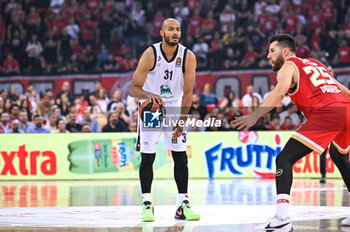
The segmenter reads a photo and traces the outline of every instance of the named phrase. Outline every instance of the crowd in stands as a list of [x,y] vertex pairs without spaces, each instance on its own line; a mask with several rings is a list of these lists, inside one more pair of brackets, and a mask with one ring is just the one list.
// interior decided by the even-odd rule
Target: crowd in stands
[[266,58],[266,47],[269,36],[278,33],[288,33],[294,35],[298,46],[297,55],[301,57],[311,56],[322,60],[326,60],[333,65],[350,64],[350,2],[346,0],[333,1],[329,0],[153,0],[136,1],[132,0],[2,0],[0,4],[0,62],[2,75],[24,74],[31,75],[103,72],[115,72],[133,70],[142,51],[150,44],[161,41],[159,33],[162,21],[168,17],[175,17],[182,25],[182,43],[194,51],[198,60],[198,69],[216,70],[221,69],[268,68],[270,64]]
[[[50,133],[101,132],[136,132],[138,123],[138,100],[129,96],[125,99],[122,98],[122,92],[118,89],[114,90],[111,95],[102,87],[100,82],[96,81],[94,85],[95,91],[84,96],[75,96],[72,94],[69,82],[65,81],[61,87],[61,91],[54,96],[53,89],[47,89],[44,95],[39,97],[35,90],[35,86],[32,82],[28,87],[24,94],[16,95],[16,86],[11,86],[9,90],[4,90],[0,91],[0,133]],[[203,92],[199,94],[193,94],[193,100],[190,112],[190,120],[203,120],[220,121],[222,125],[212,124],[208,127],[201,126],[196,123],[192,126],[188,128],[188,131],[227,131],[236,129],[230,127],[230,122],[234,117],[244,115],[252,111],[259,106],[265,97],[254,91],[253,86],[247,86],[245,95],[240,99],[236,98],[234,92],[230,91],[224,99],[217,99],[216,95],[211,92],[212,86],[208,83],[206,83]],[[287,95],[279,106],[275,108],[272,112],[259,120],[250,130],[293,130],[299,126],[302,121],[301,116]],[[275,87],[271,84],[271,90]]]

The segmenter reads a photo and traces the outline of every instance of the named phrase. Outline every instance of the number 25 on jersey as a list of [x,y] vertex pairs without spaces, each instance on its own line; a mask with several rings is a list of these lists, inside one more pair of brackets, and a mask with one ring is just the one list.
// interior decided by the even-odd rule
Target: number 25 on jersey
[[319,66],[305,66],[303,69],[304,71],[307,75],[312,74],[310,78],[310,80],[315,87],[317,87],[321,85],[328,84],[333,85],[331,84],[336,84],[335,80],[333,78],[327,71],[325,67]]

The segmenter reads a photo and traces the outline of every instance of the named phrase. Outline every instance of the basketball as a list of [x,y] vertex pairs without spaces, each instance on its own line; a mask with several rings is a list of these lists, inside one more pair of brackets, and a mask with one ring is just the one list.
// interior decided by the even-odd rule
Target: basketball
[[140,105],[139,110],[139,115],[141,120],[143,121],[144,113],[146,111],[157,111],[157,110],[161,112],[161,121],[165,117],[166,111],[165,107],[163,105],[159,105],[157,101],[147,100]]

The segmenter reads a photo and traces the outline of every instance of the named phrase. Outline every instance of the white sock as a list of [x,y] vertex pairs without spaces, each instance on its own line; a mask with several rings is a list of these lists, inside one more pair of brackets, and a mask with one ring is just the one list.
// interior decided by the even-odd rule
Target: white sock
[[181,205],[184,200],[188,200],[188,194],[186,193],[179,193],[178,196],[178,205]]
[[278,194],[277,197],[277,205],[276,216],[280,219],[284,220],[288,218],[289,216],[289,207],[290,195],[286,194]]
[[151,199],[151,193],[146,193],[142,194],[142,199],[143,203],[147,201],[152,202]]

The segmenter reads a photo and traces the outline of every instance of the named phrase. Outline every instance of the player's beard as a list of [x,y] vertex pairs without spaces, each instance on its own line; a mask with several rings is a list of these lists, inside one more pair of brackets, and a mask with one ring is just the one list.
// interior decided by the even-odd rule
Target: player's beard
[[279,71],[283,64],[284,64],[284,60],[282,54],[280,54],[277,58],[275,62],[274,61],[274,66],[272,68],[273,71],[275,72]]
[[171,47],[173,47],[177,45],[179,43],[177,42],[170,42],[171,36],[167,36],[164,32],[164,39],[167,45]]

